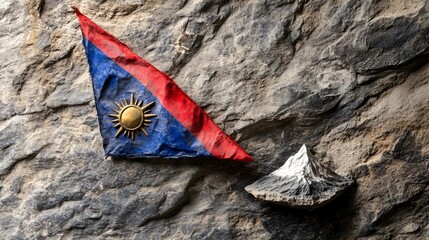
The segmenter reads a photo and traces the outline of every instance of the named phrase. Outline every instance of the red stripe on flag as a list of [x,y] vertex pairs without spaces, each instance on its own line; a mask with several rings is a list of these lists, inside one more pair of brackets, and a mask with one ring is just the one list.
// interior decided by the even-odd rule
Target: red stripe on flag
[[217,126],[204,110],[199,107],[190,97],[179,88],[171,78],[153,66],[148,62],[136,54],[131,51],[127,45],[121,42],[81,13],[77,8],[73,7],[78,17],[81,27],[84,36],[115,62],[124,69],[145,85],[148,90],[157,97],[166,110],[172,114],[181,124],[194,134],[204,147],[215,157],[222,159],[231,159],[245,162],[249,162],[253,160],[251,156],[244,151],[238,144]]

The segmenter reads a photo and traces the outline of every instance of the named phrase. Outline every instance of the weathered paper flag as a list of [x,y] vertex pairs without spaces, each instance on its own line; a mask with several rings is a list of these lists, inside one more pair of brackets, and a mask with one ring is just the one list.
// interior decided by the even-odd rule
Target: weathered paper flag
[[124,44],[83,15],[78,9],[74,8],[79,20],[83,36],[83,42],[93,83],[93,88],[100,129],[103,140],[103,144],[106,155],[120,157],[159,157],[168,158],[191,157],[212,157],[247,162],[252,161],[252,157],[248,154],[230,137],[222,131],[204,111],[179,88],[171,78],[134,53]]

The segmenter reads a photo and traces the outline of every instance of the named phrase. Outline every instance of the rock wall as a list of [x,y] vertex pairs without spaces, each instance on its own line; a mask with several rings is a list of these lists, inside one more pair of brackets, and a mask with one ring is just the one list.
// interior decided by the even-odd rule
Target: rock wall
[[[124,0],[59,1],[55,0],[1,0],[0,5],[0,230],[3,239],[87,239],[91,238],[180,239],[422,239],[429,238],[429,6],[427,1],[371,0],[367,1],[241,0]],[[133,50],[173,77],[186,92],[209,113],[216,123],[239,142],[256,160],[250,164],[211,160],[119,160],[105,159],[95,111],[90,80],[77,20],[71,8],[72,3],[80,8],[82,12],[130,46]],[[304,143],[314,148],[323,162],[339,173],[352,175],[358,184],[333,203],[315,211],[294,210],[259,201],[244,191],[244,187],[281,166]]]

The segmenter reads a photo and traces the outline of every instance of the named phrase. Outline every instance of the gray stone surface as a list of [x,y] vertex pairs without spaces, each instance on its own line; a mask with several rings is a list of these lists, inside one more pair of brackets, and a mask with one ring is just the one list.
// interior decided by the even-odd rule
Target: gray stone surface
[[401,229],[400,233],[413,233],[419,230],[420,228],[421,227],[417,224],[412,222],[407,224]]
[[[171,0],[153,1],[127,0],[56,1],[52,0],[1,0],[0,6],[0,238],[13,239],[118,239],[182,238],[201,239],[400,239],[420,239],[428,236],[429,204],[429,71],[428,56],[429,5],[425,0],[353,1],[250,0],[246,1]],[[104,158],[91,89],[91,84],[77,21],[71,9],[71,4],[130,46],[133,50],[173,77],[182,88],[213,117],[214,121],[255,157],[255,163],[247,164],[202,160],[113,160]],[[314,148],[322,162],[342,175],[352,175],[357,184],[329,205],[311,212],[290,209],[259,201],[245,191],[244,187],[281,166],[286,158],[297,151],[303,142]],[[410,221],[420,226],[415,232],[399,233]]]
[[257,198],[263,200],[289,207],[295,208],[312,210],[325,205],[332,201],[339,196],[348,188],[353,185],[353,180],[349,177],[340,176],[324,165],[310,152],[312,151],[304,144],[296,154],[288,158],[283,166],[253,183],[245,187],[245,190]]

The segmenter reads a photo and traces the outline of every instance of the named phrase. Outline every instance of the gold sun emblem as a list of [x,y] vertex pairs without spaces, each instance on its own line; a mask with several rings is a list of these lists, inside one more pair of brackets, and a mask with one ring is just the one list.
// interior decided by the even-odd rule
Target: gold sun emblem
[[108,115],[114,118],[111,122],[116,123],[115,128],[120,127],[116,133],[115,138],[119,136],[122,132],[124,136],[131,137],[134,141],[136,133],[138,136],[141,130],[146,136],[149,136],[147,132],[143,127],[149,127],[148,123],[153,122],[147,118],[152,118],[158,116],[155,114],[149,114],[151,110],[149,108],[153,107],[155,102],[152,102],[142,107],[141,106],[143,102],[138,100],[134,102],[134,95],[132,92],[130,99],[130,103],[124,98],[122,103],[115,102],[119,109],[118,111],[114,109],[115,113]]

